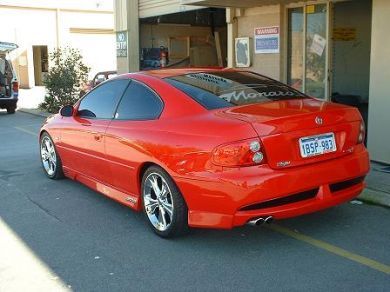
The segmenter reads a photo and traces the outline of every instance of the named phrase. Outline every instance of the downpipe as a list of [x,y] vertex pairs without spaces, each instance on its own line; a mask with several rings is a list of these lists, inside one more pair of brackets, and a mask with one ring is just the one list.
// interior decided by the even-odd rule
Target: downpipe
[[247,222],[248,225],[255,226],[259,226],[265,223],[269,224],[273,221],[273,217],[272,216],[269,216],[265,217],[261,217],[253,219]]

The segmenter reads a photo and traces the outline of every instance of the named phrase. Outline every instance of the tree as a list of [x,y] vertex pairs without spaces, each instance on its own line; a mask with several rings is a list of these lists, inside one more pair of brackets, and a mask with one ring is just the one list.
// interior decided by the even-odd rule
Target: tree
[[84,64],[79,50],[69,47],[64,48],[56,48],[49,56],[50,61],[55,65],[50,67],[47,75],[43,82],[46,88],[46,93],[44,101],[38,107],[51,113],[57,113],[61,107],[65,105],[73,104],[79,99],[82,84],[87,82],[90,68]]

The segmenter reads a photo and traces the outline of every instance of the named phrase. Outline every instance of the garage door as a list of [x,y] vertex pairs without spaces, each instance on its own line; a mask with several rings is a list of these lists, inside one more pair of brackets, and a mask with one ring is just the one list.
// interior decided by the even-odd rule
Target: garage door
[[197,6],[182,5],[180,0],[139,0],[139,18],[143,18],[162,15],[194,10],[203,8],[205,7]]

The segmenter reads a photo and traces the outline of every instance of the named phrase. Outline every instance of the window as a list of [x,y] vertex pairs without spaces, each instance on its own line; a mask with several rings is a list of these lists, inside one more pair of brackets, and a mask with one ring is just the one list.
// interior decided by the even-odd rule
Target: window
[[118,102],[124,91],[129,84],[129,80],[113,80],[99,86],[94,89],[83,98],[80,104],[78,111],[78,115],[82,117],[91,118],[108,119],[112,119]]
[[117,112],[115,118],[121,120],[150,120],[157,119],[161,113],[163,108],[163,104],[160,98],[152,91],[145,86],[136,81],[132,81],[125,93],[118,107]]
[[329,72],[328,72],[330,61],[328,54],[329,24],[330,3],[319,3],[317,4],[311,4],[300,7],[288,9],[288,25],[287,46],[288,50],[287,59],[287,83],[297,89],[301,90],[307,94],[318,98],[325,99],[329,97]]
[[226,72],[195,73],[167,78],[164,79],[169,83],[185,93],[209,110],[227,107],[244,105],[270,101],[289,99],[306,98],[304,94],[284,84],[266,77],[249,72],[224,71]]

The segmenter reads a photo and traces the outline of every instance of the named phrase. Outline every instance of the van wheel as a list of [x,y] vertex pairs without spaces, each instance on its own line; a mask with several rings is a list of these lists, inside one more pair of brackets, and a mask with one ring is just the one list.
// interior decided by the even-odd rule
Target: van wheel
[[10,106],[12,107],[7,107],[7,113],[10,114],[14,114],[16,109],[16,107],[14,106]]
[[188,208],[181,194],[176,185],[168,173],[161,168],[156,166],[152,166],[147,169],[142,178],[142,198],[143,210],[153,231],[158,235],[165,238],[170,238],[184,234],[188,229]]

